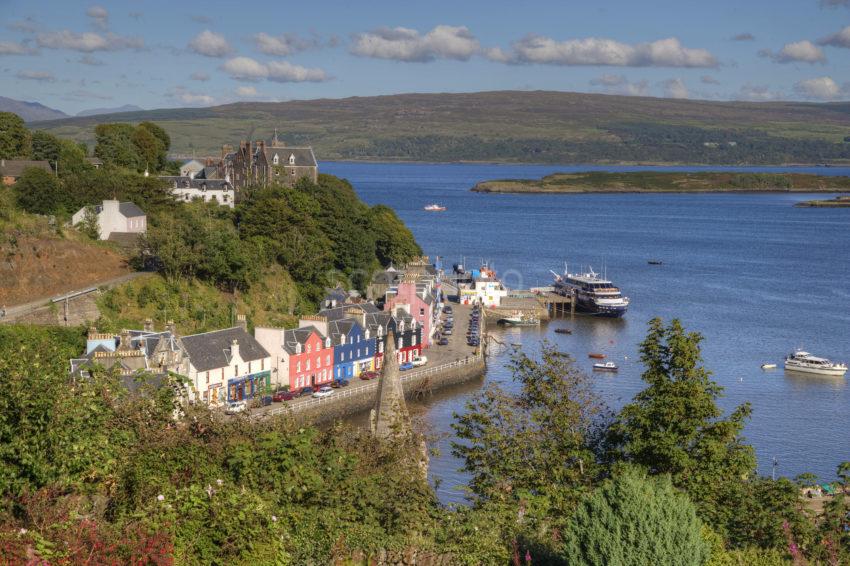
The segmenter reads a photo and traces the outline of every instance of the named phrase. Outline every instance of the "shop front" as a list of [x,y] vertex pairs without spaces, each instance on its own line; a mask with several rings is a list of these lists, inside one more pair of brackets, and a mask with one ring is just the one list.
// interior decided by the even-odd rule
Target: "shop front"
[[228,402],[252,399],[254,396],[270,390],[271,371],[264,371],[238,377],[228,381],[227,398]]

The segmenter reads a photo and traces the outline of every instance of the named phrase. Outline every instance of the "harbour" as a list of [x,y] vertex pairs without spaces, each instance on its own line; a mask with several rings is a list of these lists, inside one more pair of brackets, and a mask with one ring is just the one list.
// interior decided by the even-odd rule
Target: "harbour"
[[[591,352],[600,352],[619,366],[618,372],[596,372],[595,387],[614,411],[644,387],[637,348],[650,317],[680,318],[688,330],[702,333],[704,364],[726,391],[719,404],[726,410],[749,401],[754,412],[743,433],[755,447],[761,473],[770,475],[774,456],[779,463],[777,473],[789,477],[809,470],[828,481],[850,447],[844,431],[850,426],[850,391],[845,378],[812,377],[784,371],[780,362],[797,345],[840,362],[849,359],[850,308],[833,308],[850,300],[850,265],[842,259],[850,240],[846,210],[795,208],[793,203],[813,197],[805,194],[641,194],[522,195],[469,193],[468,189],[478,181],[491,178],[536,178],[556,171],[589,169],[581,166],[326,163],[324,169],[350,179],[366,202],[391,205],[411,228],[423,247],[449,264],[461,260],[458,254],[491,260],[505,286],[516,291],[544,290],[552,284],[551,270],[561,271],[564,261],[608,266],[608,275],[632,301],[624,318],[604,319],[577,313],[570,318],[568,302],[558,299],[536,328],[487,325],[488,333],[507,347],[490,349],[484,381],[512,388],[508,364],[513,343],[532,356],[546,340],[572,355],[580,370],[592,372]],[[451,456],[451,421],[480,388],[469,385],[411,403],[411,408],[431,429],[450,436],[436,443],[441,455],[431,459],[431,477],[441,479],[438,494],[443,501],[463,501],[461,463]],[[431,215],[421,208],[431,201],[447,206],[447,211]],[[782,172],[782,168],[729,168],[735,170]],[[818,172],[847,175],[849,169],[836,167]],[[761,370],[762,363],[780,363],[776,370]],[[520,225],[513,221],[521,214],[528,220]],[[649,265],[648,260],[662,260],[662,265]],[[803,172],[818,168],[791,168]],[[555,331],[567,327],[570,334]]]

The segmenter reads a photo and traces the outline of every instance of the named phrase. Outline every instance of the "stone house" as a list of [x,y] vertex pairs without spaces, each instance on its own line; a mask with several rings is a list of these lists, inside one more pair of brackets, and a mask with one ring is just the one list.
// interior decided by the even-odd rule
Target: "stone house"
[[42,169],[52,174],[53,170],[47,160],[18,160],[2,159],[0,162],[0,175],[3,185],[8,186],[14,185],[26,169],[33,168]]
[[[103,240],[116,239],[128,234],[142,234],[146,232],[146,215],[138,206],[131,202],[120,202],[116,200],[104,200],[101,205],[95,205],[93,208],[97,218],[99,234],[99,239]],[[83,207],[72,216],[72,225],[76,226],[85,220],[87,207]]]
[[249,334],[244,326],[237,326],[231,328],[182,337],[182,342],[189,360],[187,376],[191,384],[193,392],[198,399],[213,406],[228,402],[251,399],[271,389],[272,357],[255,338]]
[[223,148],[224,156],[223,160],[224,178],[229,180],[237,190],[252,185],[268,186],[274,183],[292,187],[300,178],[306,178],[315,183],[318,179],[318,166],[312,147],[294,147],[281,145],[276,139],[268,146],[264,140],[254,142],[242,141],[238,150],[234,152],[227,152],[227,147]]

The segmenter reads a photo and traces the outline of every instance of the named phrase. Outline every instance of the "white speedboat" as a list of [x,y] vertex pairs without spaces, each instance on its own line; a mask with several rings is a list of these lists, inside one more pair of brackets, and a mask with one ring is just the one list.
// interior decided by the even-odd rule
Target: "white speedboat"
[[593,363],[593,370],[598,371],[605,371],[614,372],[618,371],[618,366],[612,361],[601,363]]
[[777,367],[777,364],[773,363],[764,363],[760,366],[762,370],[774,369]]
[[446,211],[446,207],[438,204],[429,204],[424,207],[424,210],[427,211],[435,212]]
[[814,356],[807,352],[799,350],[786,356],[784,366],[786,370],[803,373],[808,373],[829,376],[836,376],[840,377],[845,375],[848,369],[846,364],[832,362],[827,359]]

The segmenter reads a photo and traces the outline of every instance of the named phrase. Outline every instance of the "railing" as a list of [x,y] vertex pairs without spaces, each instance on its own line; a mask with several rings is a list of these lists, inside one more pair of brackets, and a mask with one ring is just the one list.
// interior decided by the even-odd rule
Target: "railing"
[[[379,381],[376,381],[353,387],[334,390],[332,395],[322,398],[315,398],[311,397],[304,400],[296,400],[291,404],[275,408],[263,413],[262,416],[271,416],[284,414],[290,411],[295,412],[318,406],[326,402],[350,397],[363,394],[377,389]],[[399,379],[403,383],[407,383],[416,379],[439,373],[452,368],[465,366],[481,360],[484,355],[482,350],[478,353],[461,359],[431,367],[424,368],[417,370],[409,370]]]

